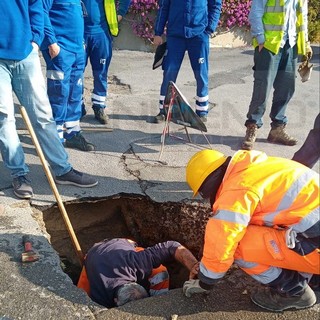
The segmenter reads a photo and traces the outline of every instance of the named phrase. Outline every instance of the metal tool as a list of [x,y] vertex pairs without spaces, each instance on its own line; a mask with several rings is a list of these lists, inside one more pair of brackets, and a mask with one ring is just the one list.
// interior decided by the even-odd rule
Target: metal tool
[[29,262],[33,262],[39,260],[39,255],[35,252],[34,252],[32,248],[32,244],[29,236],[28,235],[24,235],[22,239],[23,240],[24,250],[26,250],[22,253],[21,258],[22,262],[24,263]]

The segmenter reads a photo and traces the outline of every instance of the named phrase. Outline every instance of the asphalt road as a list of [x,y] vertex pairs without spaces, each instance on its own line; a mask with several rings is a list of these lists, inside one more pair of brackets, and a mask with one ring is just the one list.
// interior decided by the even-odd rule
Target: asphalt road
[[[5,204],[6,212],[0,216],[0,319],[139,319],[278,319],[319,319],[319,303],[311,309],[277,314],[261,310],[250,302],[249,296],[252,285],[250,281],[237,273],[227,279],[207,296],[199,296],[189,299],[184,297],[179,288],[160,298],[150,298],[115,309],[107,310],[95,305],[79,290],[72,283],[68,276],[61,271],[59,257],[50,244],[50,237],[41,223],[42,211],[53,206],[56,202],[42,169],[41,164],[19,114],[17,114],[17,125],[30,169],[30,178],[33,184],[35,195],[31,202],[15,199],[12,190],[10,173],[0,161],[0,202]],[[167,137],[160,163],[162,124],[152,124],[152,117],[158,113],[158,98],[161,81],[161,69],[152,70],[153,53],[133,51],[115,51],[110,69],[108,107],[107,112],[110,118],[109,130],[95,122],[89,103],[92,81],[90,69],[86,71],[85,92],[88,114],[83,121],[84,135],[96,145],[97,151],[89,153],[68,149],[70,161],[76,169],[98,176],[99,186],[89,189],[79,189],[75,187],[60,186],[59,190],[64,201],[87,201],[126,194],[146,197],[156,202],[177,202],[193,198],[184,180],[186,164],[192,155],[200,149],[210,147],[200,131],[189,129],[192,144],[187,142],[185,132],[175,124],[170,124],[170,132],[179,138]],[[220,49],[212,48],[210,58],[210,101],[218,104],[211,110],[207,124],[207,137],[212,147],[228,155],[233,154],[239,147],[245,132],[244,122],[252,91],[252,74],[253,52],[251,48]],[[298,77],[296,91],[287,111],[289,122],[287,131],[299,139],[299,145],[292,147],[270,144],[266,140],[269,129],[268,110],[264,118],[265,125],[259,131],[255,149],[264,151],[270,155],[291,158],[302,144],[312,126],[319,109],[319,47],[314,46],[314,67],[311,80],[303,84]],[[188,59],[185,59],[176,84],[194,107],[195,83]],[[37,262],[26,266],[21,264],[21,237],[26,233],[31,234],[35,248],[42,258]],[[313,168],[319,173],[319,163]]]

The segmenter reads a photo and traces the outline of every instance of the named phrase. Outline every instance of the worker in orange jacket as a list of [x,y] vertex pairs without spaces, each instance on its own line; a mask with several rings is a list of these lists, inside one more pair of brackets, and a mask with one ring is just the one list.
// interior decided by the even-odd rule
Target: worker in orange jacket
[[183,288],[184,293],[188,297],[195,293],[204,292],[213,288],[215,283],[224,276],[234,262],[249,275],[268,287],[251,295],[251,300],[260,307],[274,311],[281,311],[291,308],[300,309],[310,307],[316,303],[316,296],[308,283],[311,277],[320,273],[319,258],[320,223],[319,218],[319,174],[298,162],[278,157],[268,157],[264,152],[240,150],[230,158],[215,150],[204,150],[195,154],[188,163],[186,170],[186,179],[195,196],[199,193],[204,198],[210,199],[214,216],[209,219],[206,228],[203,254],[197,279],[186,281]]

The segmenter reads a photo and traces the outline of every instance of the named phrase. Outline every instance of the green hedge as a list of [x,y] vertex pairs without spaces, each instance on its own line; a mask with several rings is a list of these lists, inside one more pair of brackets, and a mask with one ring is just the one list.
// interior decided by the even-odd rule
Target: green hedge
[[309,1],[308,16],[308,23],[309,39],[311,42],[315,42],[319,43],[320,41],[320,1],[318,0],[307,0]]

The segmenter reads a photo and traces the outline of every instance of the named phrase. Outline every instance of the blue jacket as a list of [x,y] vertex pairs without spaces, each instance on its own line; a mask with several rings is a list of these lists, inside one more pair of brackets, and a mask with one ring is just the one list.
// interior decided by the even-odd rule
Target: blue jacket
[[41,46],[41,50],[46,50],[50,44],[56,43],[65,50],[75,53],[80,52],[84,50],[83,44],[84,26],[82,9],[80,0],[42,0],[43,4],[45,24],[45,35],[44,40]]
[[[104,0],[82,0],[85,6],[88,14],[84,19],[85,29],[85,33],[92,34],[99,33],[105,31],[109,29],[106,18],[104,7]],[[132,0],[119,0],[119,4],[117,8],[117,14],[123,16],[127,13],[129,7]]]
[[114,294],[118,287],[127,283],[135,282],[141,285],[148,291],[150,286],[148,279],[152,272],[153,268],[158,268],[160,264],[174,260],[175,251],[181,244],[175,241],[169,241],[157,244],[142,251],[137,252],[135,249],[135,243],[130,242],[126,239],[117,238],[107,241],[108,240],[95,244],[88,252],[85,261],[85,265],[88,279],[90,284],[90,297],[96,302],[107,307],[115,307]]
[[210,34],[214,32],[217,26],[220,16],[222,1],[220,0],[160,0],[159,5],[160,7],[157,16],[155,27],[155,35],[160,36],[163,34],[166,23],[167,23],[167,36],[190,38],[194,37],[204,32],[204,31]]
[[44,21],[42,5],[42,0],[17,0],[11,1],[0,1],[0,19],[1,23],[0,42],[0,59],[22,60],[28,56],[32,50],[31,42],[36,42],[40,47],[43,37],[43,29]]

